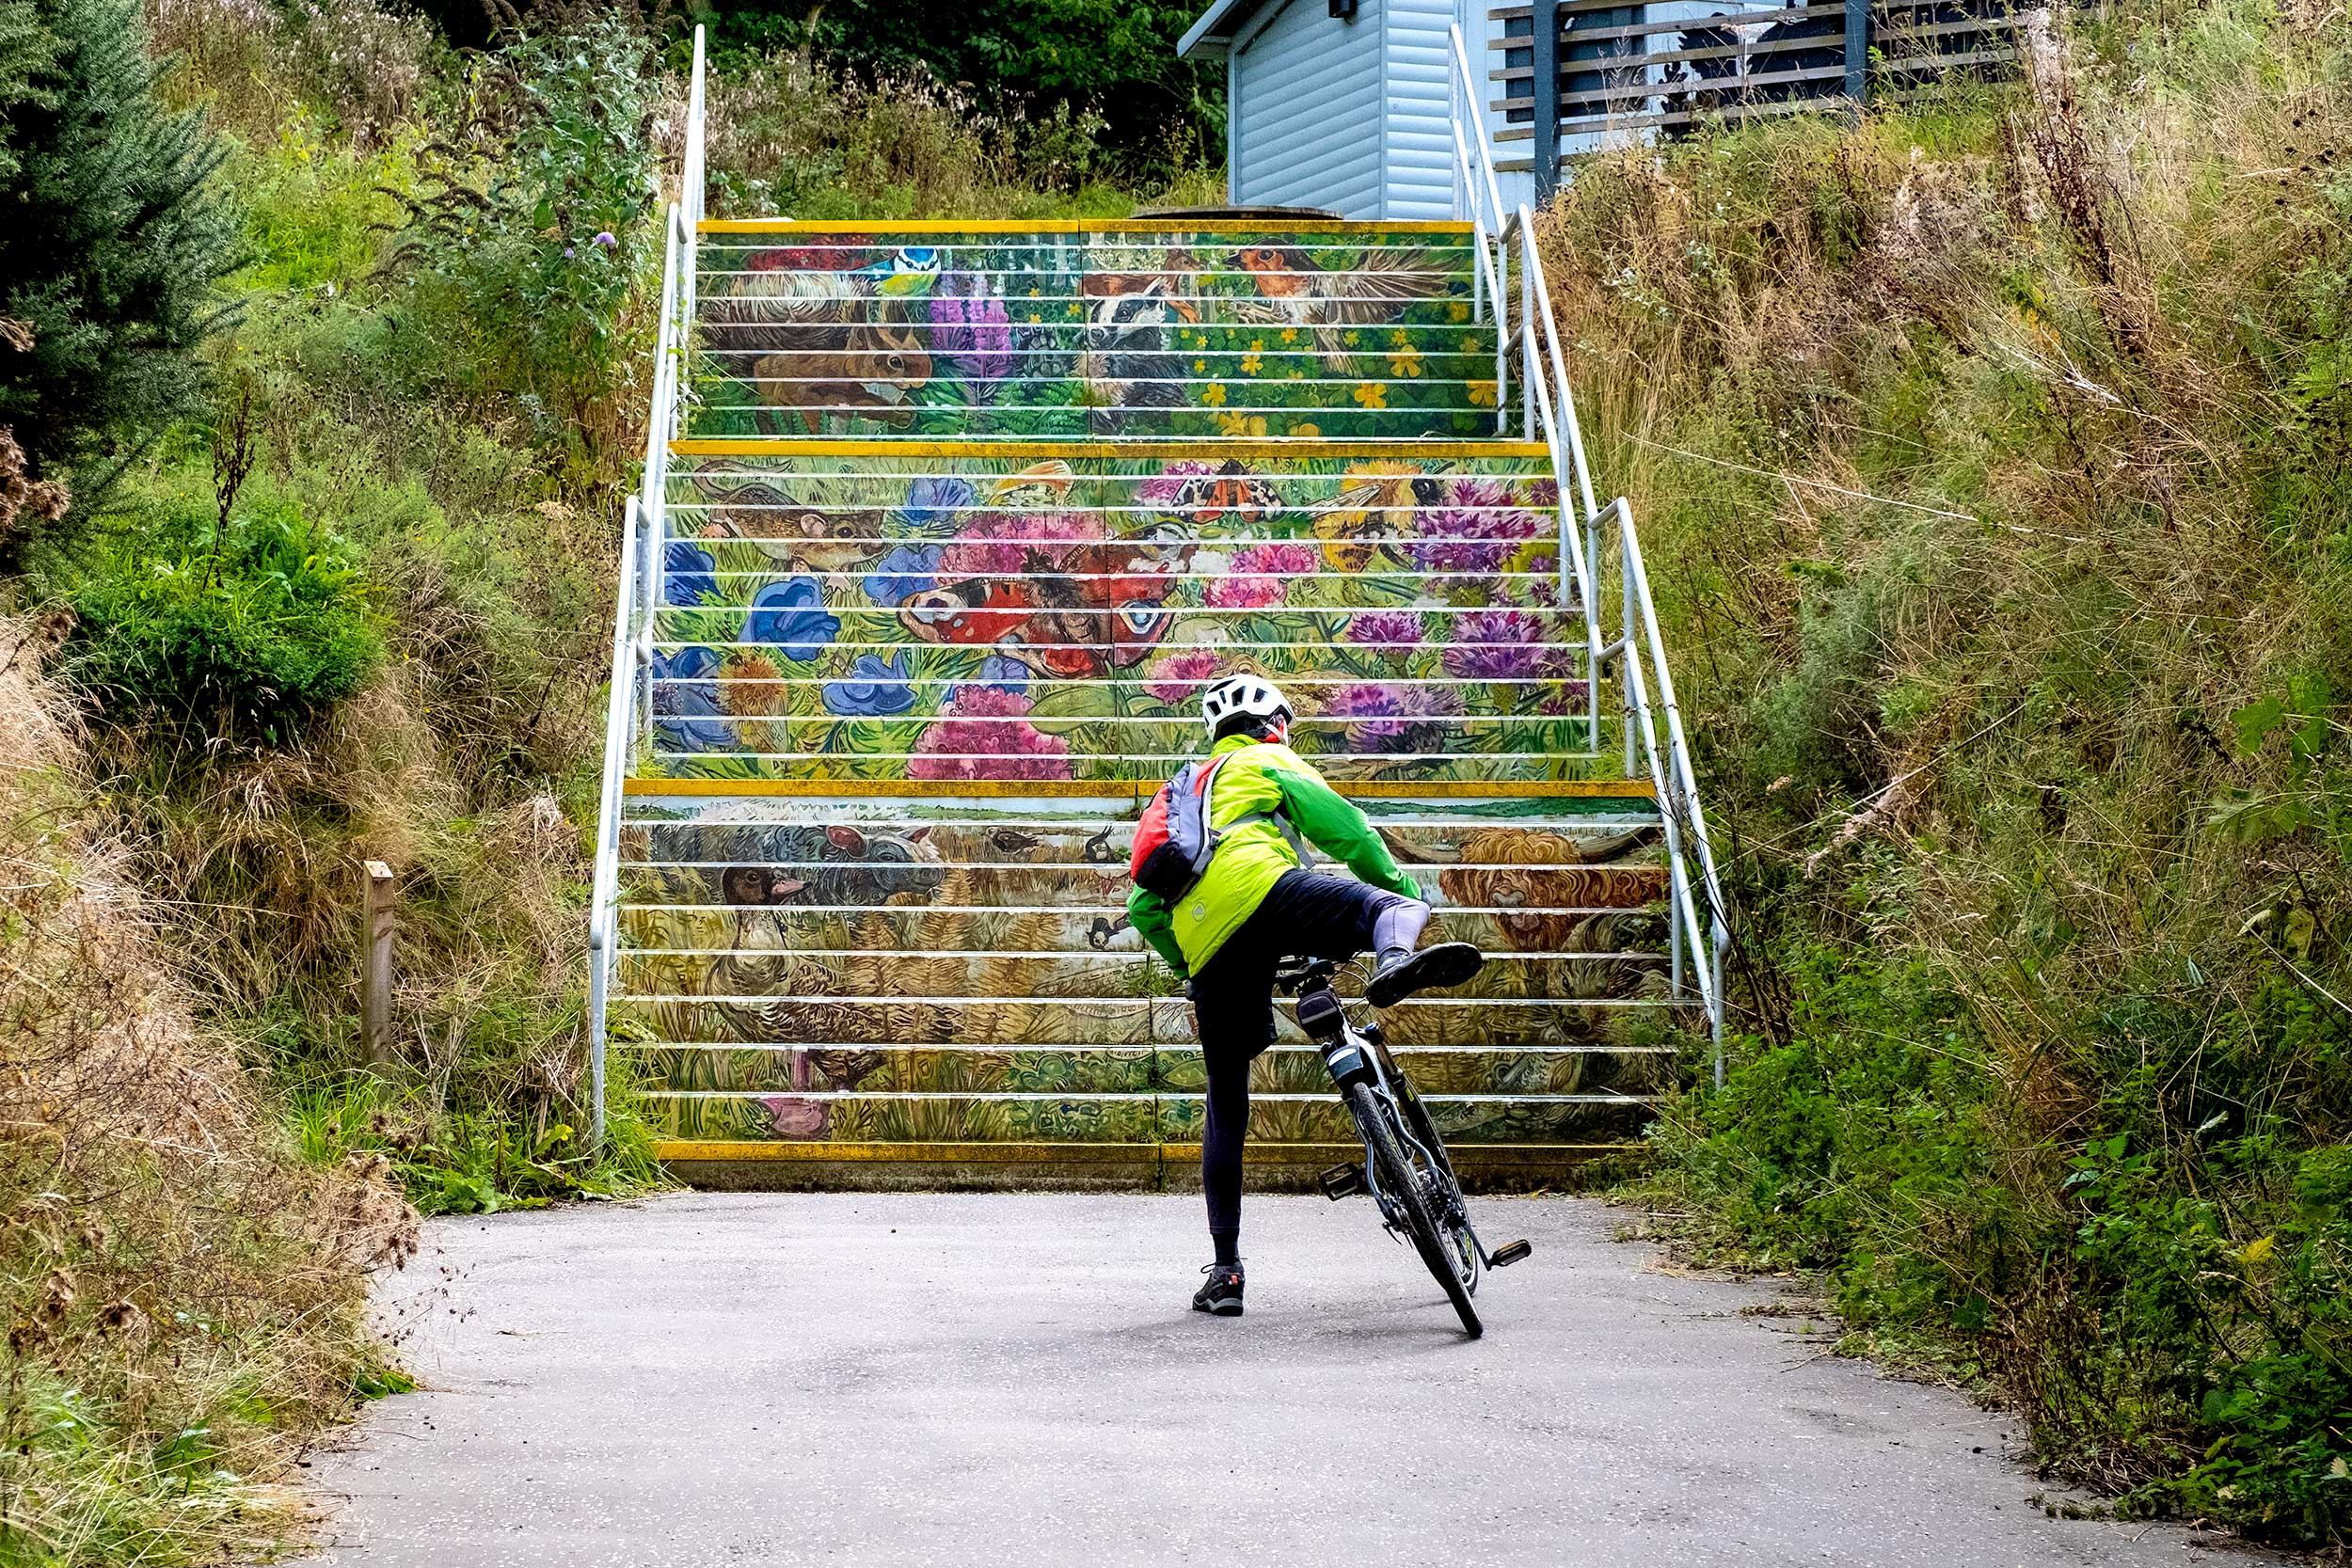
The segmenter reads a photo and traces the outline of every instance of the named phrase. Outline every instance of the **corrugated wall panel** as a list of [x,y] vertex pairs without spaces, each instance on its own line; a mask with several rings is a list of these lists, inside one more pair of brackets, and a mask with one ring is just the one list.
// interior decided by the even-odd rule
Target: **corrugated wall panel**
[[1382,216],[1393,219],[1442,219],[1455,216],[1454,164],[1450,128],[1449,29],[1457,16],[1455,0],[1386,0],[1385,119]]
[[1350,218],[1378,218],[1381,211],[1381,33],[1384,9],[1398,0],[1363,0],[1353,21],[1332,19],[1321,0],[1290,0],[1273,21],[1236,55],[1235,73],[1239,92],[1232,183],[1233,199],[1240,203],[1315,206],[1334,210]]

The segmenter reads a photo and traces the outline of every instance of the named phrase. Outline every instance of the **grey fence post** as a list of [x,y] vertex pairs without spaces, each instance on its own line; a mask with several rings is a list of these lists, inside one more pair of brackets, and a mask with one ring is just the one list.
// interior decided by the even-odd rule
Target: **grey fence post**
[[1870,0],[1845,0],[1844,66],[1845,70],[1845,95],[1858,112],[1867,100],[1870,14]]
[[1539,209],[1557,192],[1560,162],[1559,109],[1560,105],[1560,22],[1557,0],[1532,0],[1532,75],[1534,203]]

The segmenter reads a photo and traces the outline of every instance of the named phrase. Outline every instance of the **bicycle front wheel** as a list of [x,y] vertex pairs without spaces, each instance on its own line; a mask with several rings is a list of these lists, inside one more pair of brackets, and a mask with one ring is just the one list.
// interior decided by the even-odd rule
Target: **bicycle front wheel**
[[1430,1208],[1419,1175],[1405,1152],[1382,1101],[1367,1084],[1355,1084],[1345,1090],[1348,1105],[1371,1153],[1380,1191],[1404,1221],[1422,1262],[1444,1289],[1469,1338],[1480,1338],[1484,1331],[1443,1231]]

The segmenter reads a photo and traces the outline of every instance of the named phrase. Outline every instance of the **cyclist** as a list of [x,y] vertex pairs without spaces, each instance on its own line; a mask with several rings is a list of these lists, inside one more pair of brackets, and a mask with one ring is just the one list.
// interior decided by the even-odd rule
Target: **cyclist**
[[[1371,1005],[1386,1007],[1425,987],[1460,985],[1484,962],[1470,943],[1445,943],[1414,951],[1432,912],[1361,812],[1339,796],[1287,743],[1295,712],[1279,689],[1262,676],[1240,675],[1215,682],[1201,695],[1201,714],[1218,766],[1206,813],[1219,837],[1206,872],[1174,907],[1138,886],[1128,896],[1131,922],[1186,984],[1208,1073],[1202,1173],[1214,1258],[1193,1307],[1218,1316],[1243,1311],[1244,1274],[1237,1245],[1250,1065],[1274,1040],[1273,978],[1279,960],[1293,955],[1347,959],[1369,947],[1377,958],[1364,993]],[[1291,831],[1353,869],[1356,879],[1302,870]]]

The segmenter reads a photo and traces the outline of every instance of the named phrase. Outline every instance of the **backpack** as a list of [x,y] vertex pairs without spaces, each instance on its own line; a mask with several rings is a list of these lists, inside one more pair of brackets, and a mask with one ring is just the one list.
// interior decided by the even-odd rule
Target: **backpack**
[[1221,757],[1187,764],[1157,792],[1142,815],[1134,836],[1130,878],[1144,890],[1173,905],[1193,888],[1207,870],[1221,835],[1210,823],[1210,799],[1214,778],[1227,758]]

